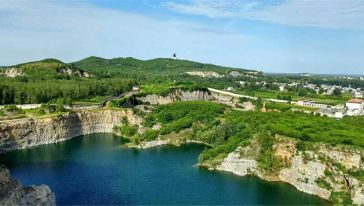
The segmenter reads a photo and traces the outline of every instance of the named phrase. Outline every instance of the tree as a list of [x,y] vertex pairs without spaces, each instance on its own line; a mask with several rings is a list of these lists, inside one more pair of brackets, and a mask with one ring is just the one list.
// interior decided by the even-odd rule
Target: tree
[[255,103],[256,109],[262,109],[264,105],[263,99],[260,97],[258,97]]
[[64,99],[58,99],[56,102],[56,112],[64,112],[65,111],[64,104],[65,103]]
[[340,97],[342,94],[341,89],[337,88],[334,89],[332,94],[335,96]]

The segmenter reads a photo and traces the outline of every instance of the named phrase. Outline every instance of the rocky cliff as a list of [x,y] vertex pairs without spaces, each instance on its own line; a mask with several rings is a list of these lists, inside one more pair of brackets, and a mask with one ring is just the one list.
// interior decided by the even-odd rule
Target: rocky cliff
[[[138,100],[155,105],[160,105],[167,104],[178,101],[186,101],[203,100],[212,101],[224,104],[231,106],[234,106],[239,103],[239,98],[212,91],[200,91],[202,90],[188,91],[177,90],[165,96],[162,96],[154,94],[147,95],[142,97],[138,97]],[[245,108],[243,104],[242,103],[241,107]]]
[[154,94],[147,95],[142,97],[138,97],[138,100],[149,103],[153,105],[159,105],[168,104],[177,101],[183,101],[204,100],[210,100],[213,98],[209,92],[207,91],[202,91],[198,90],[194,91],[185,91],[177,90],[165,96],[162,96]]
[[126,117],[131,124],[138,124],[142,121],[129,109],[121,110],[104,110],[99,110],[89,111],[71,112],[55,117],[36,119],[28,119],[28,118],[13,120],[8,120],[0,121],[0,153],[7,152],[13,150],[35,146],[45,144],[60,142],[77,136],[94,133],[111,133],[113,130],[113,126],[121,123],[122,118]]
[[276,141],[274,145],[274,155],[283,164],[276,172],[268,172],[261,169],[257,160],[259,156],[259,146],[254,144],[243,147],[239,147],[225,158],[222,163],[214,169],[229,171],[235,174],[243,176],[249,174],[258,176],[263,179],[271,181],[281,181],[286,182],[294,186],[298,189],[304,192],[316,195],[324,199],[330,200],[334,203],[364,205],[364,182],[361,172],[364,168],[362,157],[363,153],[360,149],[337,147],[321,144],[315,144],[312,148],[302,151],[297,150],[297,140],[281,137],[276,137]]
[[51,206],[55,205],[55,196],[48,186],[44,185],[36,186],[23,187],[18,181],[11,177],[8,170],[2,165],[0,165],[0,205],[40,205],[40,206],[44,205]]

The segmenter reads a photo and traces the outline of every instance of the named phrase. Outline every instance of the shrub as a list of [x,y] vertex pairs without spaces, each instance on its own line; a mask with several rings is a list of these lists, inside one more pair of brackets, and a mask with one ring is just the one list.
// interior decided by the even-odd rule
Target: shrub
[[158,136],[159,132],[155,130],[149,129],[148,131],[147,129],[144,133],[142,137],[143,137],[143,139],[148,141],[156,139]]

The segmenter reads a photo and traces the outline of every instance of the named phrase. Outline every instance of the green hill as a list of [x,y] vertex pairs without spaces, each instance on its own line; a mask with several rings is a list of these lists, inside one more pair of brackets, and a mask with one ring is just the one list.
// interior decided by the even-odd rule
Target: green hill
[[53,79],[58,79],[74,77],[87,77],[92,76],[84,71],[77,68],[73,65],[69,65],[61,61],[56,59],[49,58],[43,60],[24,63],[3,68],[8,71],[8,74],[13,74],[9,77],[23,76],[32,79],[42,79],[46,80]]
[[[162,93],[175,88],[186,87],[190,88],[203,87],[209,87],[224,88],[228,86],[237,86],[236,77],[229,72],[234,71],[241,75],[250,70],[245,70],[195,62],[186,60],[180,60],[164,58],[160,58],[149,60],[139,60],[132,57],[107,59],[93,56],[79,61],[68,64],[56,59],[47,59],[10,66],[0,72],[0,104],[19,104],[51,102],[60,99],[70,101],[89,99],[99,96],[106,97],[118,95],[131,89],[132,85],[140,85],[144,92],[151,92]],[[220,78],[205,78],[207,77],[222,77]],[[187,75],[186,72],[194,72]]]
[[92,56],[70,64],[74,65],[81,69],[86,71],[98,73],[121,74],[140,74],[161,76],[178,75],[185,72],[192,71],[211,71],[215,72],[219,74],[225,74],[230,71],[237,70],[242,72],[246,72],[251,70],[246,70],[234,68],[219,66],[211,64],[205,64],[191,61],[187,60],[178,60],[167,58],[159,58],[148,60],[139,60],[131,57],[123,58],[104,59],[99,57]]

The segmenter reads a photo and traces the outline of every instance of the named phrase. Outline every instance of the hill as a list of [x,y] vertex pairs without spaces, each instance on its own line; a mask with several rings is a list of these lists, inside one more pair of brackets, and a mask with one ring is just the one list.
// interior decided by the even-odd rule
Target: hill
[[7,67],[4,67],[3,74],[7,77],[11,77],[24,76],[28,78],[35,79],[57,79],[64,78],[67,76],[84,77],[88,77],[92,76],[92,75],[71,65],[69,65],[59,60],[55,59],[48,58],[43,60],[24,63]]
[[219,66],[211,64],[205,64],[187,60],[179,60],[167,58],[159,58],[148,60],[141,60],[130,57],[124,58],[120,58],[106,59],[98,57],[93,56],[71,63],[71,64],[81,69],[86,71],[98,73],[119,74],[125,73],[132,74],[140,74],[161,76],[178,75],[188,72],[200,71],[203,72],[215,72],[221,75],[229,73],[230,71],[253,72],[250,70],[246,70],[234,68]]
[[10,66],[0,71],[0,104],[20,104],[53,102],[59,100],[68,102],[94,98],[102,96],[103,98],[118,95],[131,89],[133,85],[139,85],[146,90],[160,93],[178,87],[214,87],[218,88],[233,87],[237,86],[237,77],[242,77],[248,75],[256,71],[245,70],[195,62],[186,60],[180,60],[164,58],[160,58],[149,60],[139,60],[131,57],[123,58],[106,59],[92,56],[79,61],[68,64],[56,59],[47,59]]

